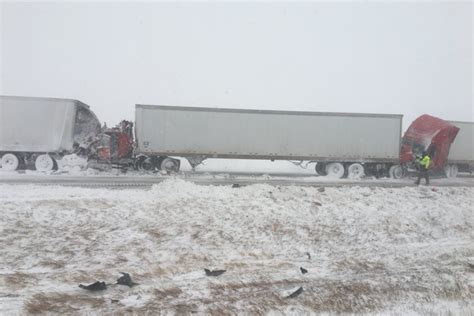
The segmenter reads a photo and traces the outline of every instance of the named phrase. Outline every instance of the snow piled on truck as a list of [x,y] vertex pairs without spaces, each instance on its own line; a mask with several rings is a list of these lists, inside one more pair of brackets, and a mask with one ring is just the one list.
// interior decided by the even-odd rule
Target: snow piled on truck
[[[421,187],[402,188],[352,187],[331,188],[283,187],[262,184],[236,188],[228,186],[200,186],[178,179],[169,179],[147,190],[88,189],[54,186],[0,185],[2,263],[0,267],[0,314],[25,313],[89,314],[94,313],[163,313],[182,314],[197,313],[298,314],[310,312],[346,313],[381,312],[410,313],[456,313],[473,311],[474,282],[473,188]],[[117,285],[100,292],[91,293],[79,288],[78,283],[88,284],[98,280],[113,284],[121,271],[130,273],[137,285],[131,288]],[[205,276],[203,268],[227,270],[218,277]],[[287,296],[301,286],[304,292],[292,299]],[[300,266],[309,271],[302,275]]]

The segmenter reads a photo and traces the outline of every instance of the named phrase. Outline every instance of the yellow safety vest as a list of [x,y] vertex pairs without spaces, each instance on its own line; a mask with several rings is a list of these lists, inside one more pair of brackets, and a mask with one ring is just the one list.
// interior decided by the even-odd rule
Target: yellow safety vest
[[426,168],[424,169],[428,169],[430,164],[430,157],[427,155],[425,155],[420,161],[420,165],[424,167]]

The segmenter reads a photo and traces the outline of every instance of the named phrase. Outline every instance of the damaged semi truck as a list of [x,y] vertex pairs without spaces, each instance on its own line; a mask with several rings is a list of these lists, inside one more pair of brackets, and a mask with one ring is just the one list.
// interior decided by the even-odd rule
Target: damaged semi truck
[[136,105],[136,145],[138,150],[145,158],[147,168],[156,168],[178,170],[179,166],[175,160],[169,160],[169,156],[185,157],[193,168],[209,158],[257,159],[305,161],[317,162],[316,169],[319,173],[339,178],[344,176],[355,177],[365,174],[377,174],[388,173],[399,165],[402,115],[281,111],[185,107],[142,105]]
[[102,128],[100,122],[89,106],[77,100],[54,98],[7,96],[0,96],[0,163],[3,171],[31,168],[41,171],[57,170],[59,163],[74,155],[88,161],[93,166],[110,166],[131,167],[135,164],[133,134],[133,123],[124,121],[115,128]]
[[[430,170],[434,173],[444,173],[449,177],[451,176],[450,167],[447,162],[448,158],[452,151],[452,144],[460,143],[457,137],[460,129],[454,125],[447,121],[425,114],[420,116],[410,124],[403,137],[400,158],[400,162],[404,169],[404,171],[416,169],[413,157],[420,157],[423,152],[427,152],[431,158]],[[462,143],[463,148],[465,143]],[[462,154],[464,157],[465,151]]]
[[77,100],[65,99],[7,96],[0,96],[0,149],[1,165],[3,170],[14,170],[34,166],[36,170],[45,171],[57,169],[57,162],[66,155],[75,153],[80,154],[85,154],[90,146],[95,140],[96,136],[100,131],[100,122],[87,105]]
[[[137,163],[138,168],[159,169],[178,171],[179,161],[168,156],[185,157],[193,168],[206,159],[211,158],[289,160],[303,167],[314,161],[317,174],[337,178],[347,177],[358,178],[366,175],[379,176],[388,176],[398,179],[404,177],[409,170],[415,169],[414,158],[426,151],[432,156],[432,171],[436,173],[444,173],[448,176],[455,176],[458,166],[464,170],[473,164],[473,123],[448,122],[430,115],[422,115],[413,122],[402,137],[402,115],[281,111],[207,108],[142,105],[136,105],[136,147],[142,156],[141,160]],[[455,142],[459,129],[461,137]]]
[[[177,172],[180,168],[180,160],[175,157],[185,158],[193,168],[209,158],[288,160],[302,166],[308,166],[310,161],[316,163],[315,168],[318,174],[339,178],[346,176],[352,178],[360,177],[364,175],[403,177],[417,155],[426,149],[432,154],[435,170],[453,170],[447,163],[450,147],[456,136],[459,128],[443,120],[425,115],[414,121],[402,138],[402,115],[256,110],[140,105],[135,106],[135,122],[123,121],[114,128],[100,127],[100,122],[88,106],[77,100],[21,97],[0,97],[0,156],[3,170],[13,170],[30,166],[42,171],[57,169],[57,162],[70,154],[76,154],[87,159],[91,166],[112,166],[149,171],[158,170]],[[472,157],[472,124],[466,140],[471,142],[471,147],[466,150]],[[459,146],[465,154],[466,149],[464,144]]]

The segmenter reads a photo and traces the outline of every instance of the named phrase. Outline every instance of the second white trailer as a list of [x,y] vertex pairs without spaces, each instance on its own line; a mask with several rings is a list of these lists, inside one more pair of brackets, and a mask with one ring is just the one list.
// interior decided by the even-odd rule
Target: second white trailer
[[451,145],[448,157],[448,164],[445,170],[447,177],[455,177],[459,171],[466,172],[474,172],[474,122],[469,122],[449,121],[449,123],[459,128],[459,131],[454,142]]
[[398,164],[400,150],[402,115],[310,112],[228,109],[164,106],[136,105],[136,130],[137,152],[143,155],[155,157],[178,156],[187,158],[193,167],[208,158],[226,158],[318,161],[319,173],[326,173],[338,177],[343,175],[345,171],[351,173],[378,170],[386,170]]

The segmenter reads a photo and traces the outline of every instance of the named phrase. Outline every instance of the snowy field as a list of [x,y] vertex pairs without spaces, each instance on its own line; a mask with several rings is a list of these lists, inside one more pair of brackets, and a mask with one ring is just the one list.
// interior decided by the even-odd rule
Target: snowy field
[[[360,187],[322,188],[288,186],[281,187],[262,184],[236,188],[228,186],[198,186],[180,179],[169,179],[149,189],[92,189],[69,187],[0,184],[1,239],[0,276],[0,314],[52,313],[61,314],[163,313],[168,314],[286,314],[351,312],[416,314],[441,313],[466,314],[474,310],[474,188],[458,187],[414,187],[396,188]],[[98,281],[114,283],[121,271],[130,273],[137,285],[131,288],[119,285],[110,286],[104,291],[88,292],[77,286]],[[216,277],[205,276],[203,268],[227,270]],[[285,298],[300,286],[304,291],[295,298]],[[302,275],[300,266],[309,271]]]

